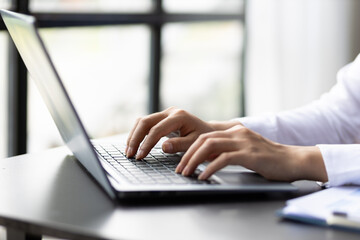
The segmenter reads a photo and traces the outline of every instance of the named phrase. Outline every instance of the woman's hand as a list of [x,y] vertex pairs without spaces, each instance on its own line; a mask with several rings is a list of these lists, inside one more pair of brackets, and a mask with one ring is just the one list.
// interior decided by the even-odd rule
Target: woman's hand
[[[171,153],[182,152],[186,151],[197,138],[202,134],[222,129],[226,129],[241,123],[238,122],[206,122],[183,110],[172,107],[164,111],[152,114],[138,119],[129,134],[127,141],[127,146],[125,152],[128,157],[133,157],[136,153],[136,158],[139,159],[144,158],[161,138],[173,132],[179,131],[179,137],[172,138],[163,143],[162,147],[164,152]],[[144,140],[141,146],[139,145]]]
[[293,181],[301,179],[316,180],[326,182],[327,176],[321,153],[317,147],[303,147],[283,145],[273,142],[250,130],[242,126],[236,126],[224,131],[215,131],[201,135],[192,145],[183,157],[175,172],[181,173],[186,176],[191,175],[199,164],[205,161],[211,162],[204,171],[199,175],[199,179],[203,180],[208,178],[215,172],[228,165],[241,165],[256,172],[270,180],[289,181]]

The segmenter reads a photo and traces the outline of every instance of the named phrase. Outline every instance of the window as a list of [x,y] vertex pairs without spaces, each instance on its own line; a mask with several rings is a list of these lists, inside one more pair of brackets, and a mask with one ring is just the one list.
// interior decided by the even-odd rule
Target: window
[[8,9],[10,5],[10,0],[0,0],[0,8],[3,8]]
[[191,13],[238,13],[243,11],[244,2],[239,0],[194,0],[190,1],[172,0],[164,0],[164,9],[169,12],[174,13],[184,12]]
[[[37,17],[41,35],[59,73],[63,80],[79,114],[91,136],[97,138],[129,131],[137,117],[175,105],[184,108],[205,119],[226,119],[238,116],[242,109],[242,71],[241,66],[244,31],[244,0],[196,0],[190,1],[168,0],[38,0],[22,1],[0,0],[0,6],[6,5],[21,12],[29,12]],[[54,124],[32,81],[26,86],[26,74],[20,74],[11,79],[1,80],[1,84],[8,82],[18,83],[29,91],[27,98],[20,94],[12,94],[18,98],[8,103],[20,102],[19,111],[28,117],[19,118],[17,113],[5,112],[0,117],[0,123],[5,123],[6,115],[20,123],[9,130],[11,136],[18,141],[9,145],[9,155],[13,155],[42,149],[62,144]],[[19,63],[14,61],[7,65],[8,58],[2,49],[7,48],[0,43],[0,57],[5,56],[1,67],[10,66],[22,73],[26,69]],[[3,70],[0,74],[0,79],[7,78]],[[12,92],[21,91],[10,85]],[[0,21],[0,30],[4,30],[4,27]],[[183,88],[190,83],[191,87]]]
[[2,158],[6,156],[6,150],[7,144],[6,146],[7,139],[6,141],[7,135],[6,119],[7,118],[3,117],[7,115],[7,77],[7,66],[8,66],[6,61],[7,55],[7,37],[5,32],[0,32],[0,50],[1,48],[0,55],[0,117],[0,131],[0,158]]
[[75,1],[63,0],[30,0],[30,10],[38,12],[87,12],[127,12],[125,13],[134,12],[146,12],[150,11],[153,7],[151,0],[135,0],[137,1],[129,0],[79,0]]
[[164,27],[164,36],[163,40],[164,48],[162,83],[161,95],[164,107],[174,106],[178,106],[187,110],[206,120],[215,120],[228,119],[237,117],[239,113],[240,91],[240,55],[242,43],[242,26],[237,22],[210,22],[212,23],[169,24]]
[[[143,25],[134,26],[96,27],[87,28],[42,29],[41,34],[57,69],[83,122],[91,137],[97,138],[127,132],[137,117],[147,114],[148,85],[147,84],[149,59],[149,43],[150,33],[149,28]],[[44,104],[34,85],[30,80],[29,109],[29,151],[34,151],[59,145],[62,141]]]

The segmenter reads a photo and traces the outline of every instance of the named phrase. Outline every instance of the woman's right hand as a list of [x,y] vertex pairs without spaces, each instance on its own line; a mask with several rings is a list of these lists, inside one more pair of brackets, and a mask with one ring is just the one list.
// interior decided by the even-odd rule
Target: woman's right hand
[[217,130],[229,128],[237,124],[241,124],[238,122],[206,122],[183,110],[173,107],[171,107],[161,112],[155,113],[138,119],[129,134],[127,141],[127,146],[125,152],[128,157],[135,157],[135,153],[137,159],[141,159],[147,156],[150,151],[162,137],[174,132],[178,132],[180,136],[171,138],[164,142],[162,146],[163,151],[168,153],[185,152],[201,134],[211,132]]

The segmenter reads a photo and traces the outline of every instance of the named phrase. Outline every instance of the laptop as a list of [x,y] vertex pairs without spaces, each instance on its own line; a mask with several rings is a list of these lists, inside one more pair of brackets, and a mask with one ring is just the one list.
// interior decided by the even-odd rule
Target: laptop
[[32,16],[20,14],[5,10],[0,10],[1,15],[12,38],[50,113],[58,129],[63,140],[72,152],[74,156],[99,186],[113,199],[124,199],[144,197],[157,197],[188,196],[197,195],[246,193],[250,192],[289,191],[298,190],[295,186],[289,183],[268,181],[259,175],[249,170],[242,168],[237,168],[235,172],[230,169],[215,174],[209,179],[205,181],[197,180],[197,174],[207,166],[203,164],[199,166],[194,176],[186,177],[175,173],[175,169],[181,158],[181,154],[166,154],[159,148],[155,147],[148,156],[140,160],[127,158],[123,152],[125,144],[117,142],[113,143],[90,140],[53,63],[40,36],[36,26],[36,19]]

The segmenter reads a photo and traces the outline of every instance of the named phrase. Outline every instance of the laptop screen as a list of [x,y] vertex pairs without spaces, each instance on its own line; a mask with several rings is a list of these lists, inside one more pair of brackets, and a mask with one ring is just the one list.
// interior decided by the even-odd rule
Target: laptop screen
[[16,46],[32,78],[35,82],[40,93],[64,141],[75,156],[108,193],[111,197],[115,196],[113,191],[96,155],[90,142],[87,134],[83,126],[52,62],[36,28],[34,17],[10,12],[11,11],[1,10],[1,15]]

